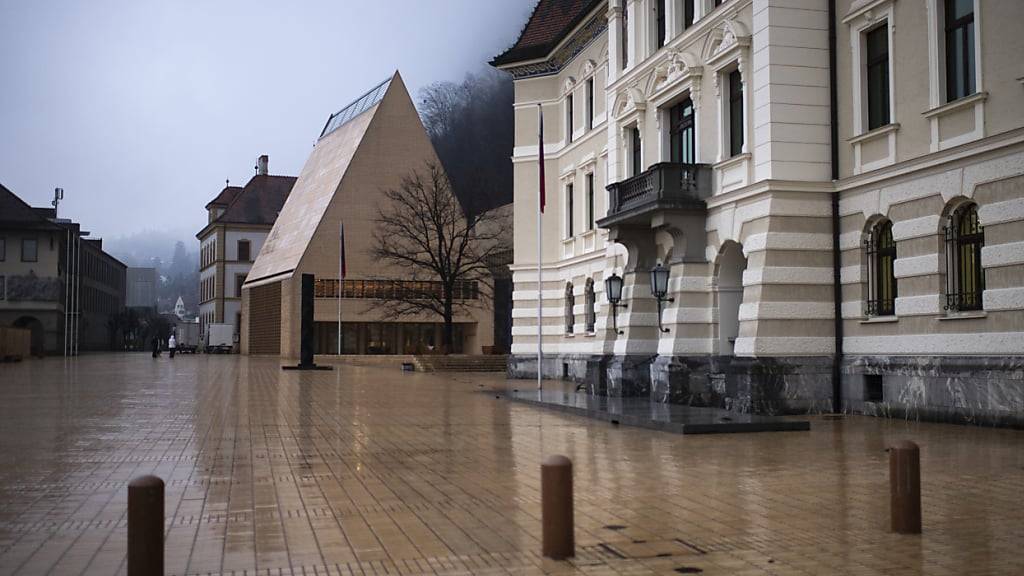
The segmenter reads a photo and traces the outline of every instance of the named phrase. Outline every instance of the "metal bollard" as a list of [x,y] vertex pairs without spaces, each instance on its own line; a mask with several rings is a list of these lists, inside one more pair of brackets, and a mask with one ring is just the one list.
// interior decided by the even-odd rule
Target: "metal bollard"
[[891,530],[896,533],[905,534],[920,534],[922,530],[921,510],[920,475],[920,451],[918,445],[910,441],[901,441],[889,449],[890,457],[891,519]]
[[542,529],[542,556],[560,560],[574,556],[574,525],[572,461],[561,455],[552,455],[543,461],[541,467]]
[[147,475],[134,478],[128,486],[128,555],[127,572],[128,576],[162,576],[164,572],[164,482],[159,477]]

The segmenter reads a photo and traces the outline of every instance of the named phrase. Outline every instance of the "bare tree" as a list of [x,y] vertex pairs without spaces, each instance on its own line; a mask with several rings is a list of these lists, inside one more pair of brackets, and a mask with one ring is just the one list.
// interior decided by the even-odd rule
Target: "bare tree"
[[379,296],[386,311],[400,317],[426,313],[439,315],[443,322],[443,352],[448,353],[452,350],[454,317],[473,308],[485,308],[493,293],[491,267],[510,250],[510,224],[495,210],[482,210],[470,215],[465,214],[454,194],[444,169],[436,163],[428,163],[423,173],[415,172],[404,178],[398,188],[384,191],[385,201],[379,204],[372,253],[381,263],[403,271],[403,281],[394,283]]
[[488,68],[478,73],[468,73],[461,83],[437,82],[423,88],[420,93],[419,111],[424,125],[450,180],[453,191],[467,213],[491,209],[512,202],[512,156],[514,136],[514,98],[512,80],[509,74]]

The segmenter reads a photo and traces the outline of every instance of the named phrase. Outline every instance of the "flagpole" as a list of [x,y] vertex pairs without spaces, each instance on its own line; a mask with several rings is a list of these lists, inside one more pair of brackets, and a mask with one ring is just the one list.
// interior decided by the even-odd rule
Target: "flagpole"
[[345,222],[338,222],[338,356],[341,356],[341,292],[342,286],[345,281],[344,277],[345,261]]
[[542,279],[542,216],[544,208],[544,191],[545,185],[543,143],[543,120],[542,105],[538,102],[539,134],[539,187],[537,221],[537,315],[537,389],[542,391],[542,360],[543,356],[542,349],[543,312],[542,301],[543,290]]

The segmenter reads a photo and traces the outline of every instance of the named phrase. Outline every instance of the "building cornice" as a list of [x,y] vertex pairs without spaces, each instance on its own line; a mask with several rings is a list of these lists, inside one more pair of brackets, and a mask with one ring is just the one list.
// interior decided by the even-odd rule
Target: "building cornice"
[[607,30],[608,23],[607,16],[607,9],[602,5],[594,9],[592,13],[574,30],[545,58],[514,65],[507,65],[498,67],[512,74],[514,80],[554,75],[560,72],[581,52],[588,47]]

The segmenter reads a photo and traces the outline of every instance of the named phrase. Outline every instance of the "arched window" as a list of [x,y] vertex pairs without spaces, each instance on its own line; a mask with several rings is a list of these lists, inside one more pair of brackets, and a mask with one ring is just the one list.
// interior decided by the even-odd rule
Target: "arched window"
[[983,308],[982,296],[984,288],[984,273],[981,260],[981,252],[984,245],[984,230],[978,221],[977,204],[969,203],[959,207],[950,214],[945,230],[946,266],[946,302],[945,309],[951,311],[962,311],[979,310]]
[[591,333],[595,332],[596,320],[596,298],[594,290],[594,283],[592,278],[588,278],[585,287],[585,320],[586,332]]
[[869,316],[890,316],[895,314],[894,302],[897,295],[897,281],[894,274],[894,262],[896,258],[896,246],[892,233],[892,222],[888,220],[882,220],[873,227],[865,243],[866,258],[868,275],[868,296],[865,313]]
[[566,334],[572,334],[574,331],[575,316],[574,318],[574,308],[575,302],[572,282],[566,283],[564,303],[565,302],[564,318],[565,320],[565,330]]

